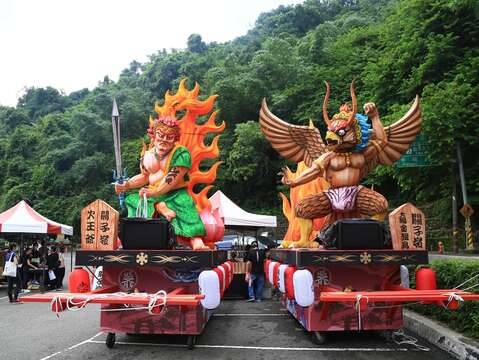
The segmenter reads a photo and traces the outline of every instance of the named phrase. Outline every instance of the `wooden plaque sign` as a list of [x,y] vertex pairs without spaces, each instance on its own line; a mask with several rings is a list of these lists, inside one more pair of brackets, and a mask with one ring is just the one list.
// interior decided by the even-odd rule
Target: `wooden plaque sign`
[[410,203],[406,203],[390,213],[389,218],[393,248],[395,250],[426,250],[426,226],[424,213]]
[[84,208],[81,213],[81,248],[87,250],[116,250],[116,241],[118,234],[118,227],[119,213],[105,202],[101,200],[96,200]]
[[97,220],[97,213],[98,209],[97,200],[83,208],[81,212],[81,249],[96,250]]

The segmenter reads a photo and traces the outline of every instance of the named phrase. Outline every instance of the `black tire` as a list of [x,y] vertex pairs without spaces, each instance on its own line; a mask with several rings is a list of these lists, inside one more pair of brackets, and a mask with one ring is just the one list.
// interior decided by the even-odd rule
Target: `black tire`
[[194,335],[189,335],[187,339],[187,346],[189,350],[193,350],[196,344],[196,336]]
[[386,342],[391,343],[393,342],[393,334],[394,330],[381,330],[379,333],[380,337],[386,341]]
[[109,348],[113,348],[115,343],[116,339],[115,333],[108,333],[106,340],[106,346]]
[[325,333],[317,331],[313,331],[315,332],[312,332],[312,338],[313,342],[317,345],[324,345],[326,342],[326,337]]

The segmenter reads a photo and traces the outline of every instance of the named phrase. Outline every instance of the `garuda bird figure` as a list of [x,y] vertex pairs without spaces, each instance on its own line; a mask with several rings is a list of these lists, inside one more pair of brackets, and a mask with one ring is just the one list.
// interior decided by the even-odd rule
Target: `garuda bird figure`
[[295,187],[309,182],[322,176],[329,184],[329,189],[305,197],[298,202],[295,210],[300,226],[300,240],[291,244],[283,243],[283,247],[291,246],[298,247],[318,247],[317,243],[309,240],[312,227],[312,220],[330,215],[327,224],[341,218],[351,218],[355,217],[383,219],[387,212],[388,204],[384,196],[366,187],[360,185],[361,180],[371,171],[379,165],[390,165],[398,159],[407,151],[421,129],[421,115],[418,95],[406,115],[391,125],[383,128],[376,105],[371,102],[364,104],[364,110],[367,116],[357,113],[357,102],[355,92],[354,80],[350,87],[352,102],[352,109],[346,104],[342,105],[339,112],[330,120],[327,109],[330,93],[330,85],[326,81],[326,93],[323,105],[323,117],[328,129],[324,142],[318,129],[311,124],[307,126],[292,125],[280,119],[269,110],[265,100],[263,100],[259,119],[261,128],[266,137],[281,156],[296,163],[303,161],[309,167],[293,179],[287,169],[283,169],[282,182],[290,187]]

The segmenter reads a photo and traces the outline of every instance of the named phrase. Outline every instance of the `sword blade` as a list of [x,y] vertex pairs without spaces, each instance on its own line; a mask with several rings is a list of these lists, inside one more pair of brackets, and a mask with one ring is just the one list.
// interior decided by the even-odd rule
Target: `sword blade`
[[121,158],[121,150],[120,127],[120,119],[118,110],[116,102],[116,99],[113,99],[112,122],[113,138],[114,144],[115,158],[117,178],[120,182],[123,177],[122,163]]

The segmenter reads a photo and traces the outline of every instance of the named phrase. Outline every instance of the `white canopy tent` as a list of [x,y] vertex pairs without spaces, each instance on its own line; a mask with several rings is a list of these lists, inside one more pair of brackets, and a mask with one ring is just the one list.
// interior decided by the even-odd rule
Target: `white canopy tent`
[[50,220],[37,212],[32,208],[23,200],[13,207],[0,214],[0,233],[21,233],[44,234],[56,234],[73,235],[73,227]]
[[250,213],[242,209],[238,206],[223,193],[219,190],[209,198],[212,205],[212,210],[218,209],[220,215],[224,220],[225,226],[254,228],[267,227],[277,227],[277,221],[276,216],[261,215]]

